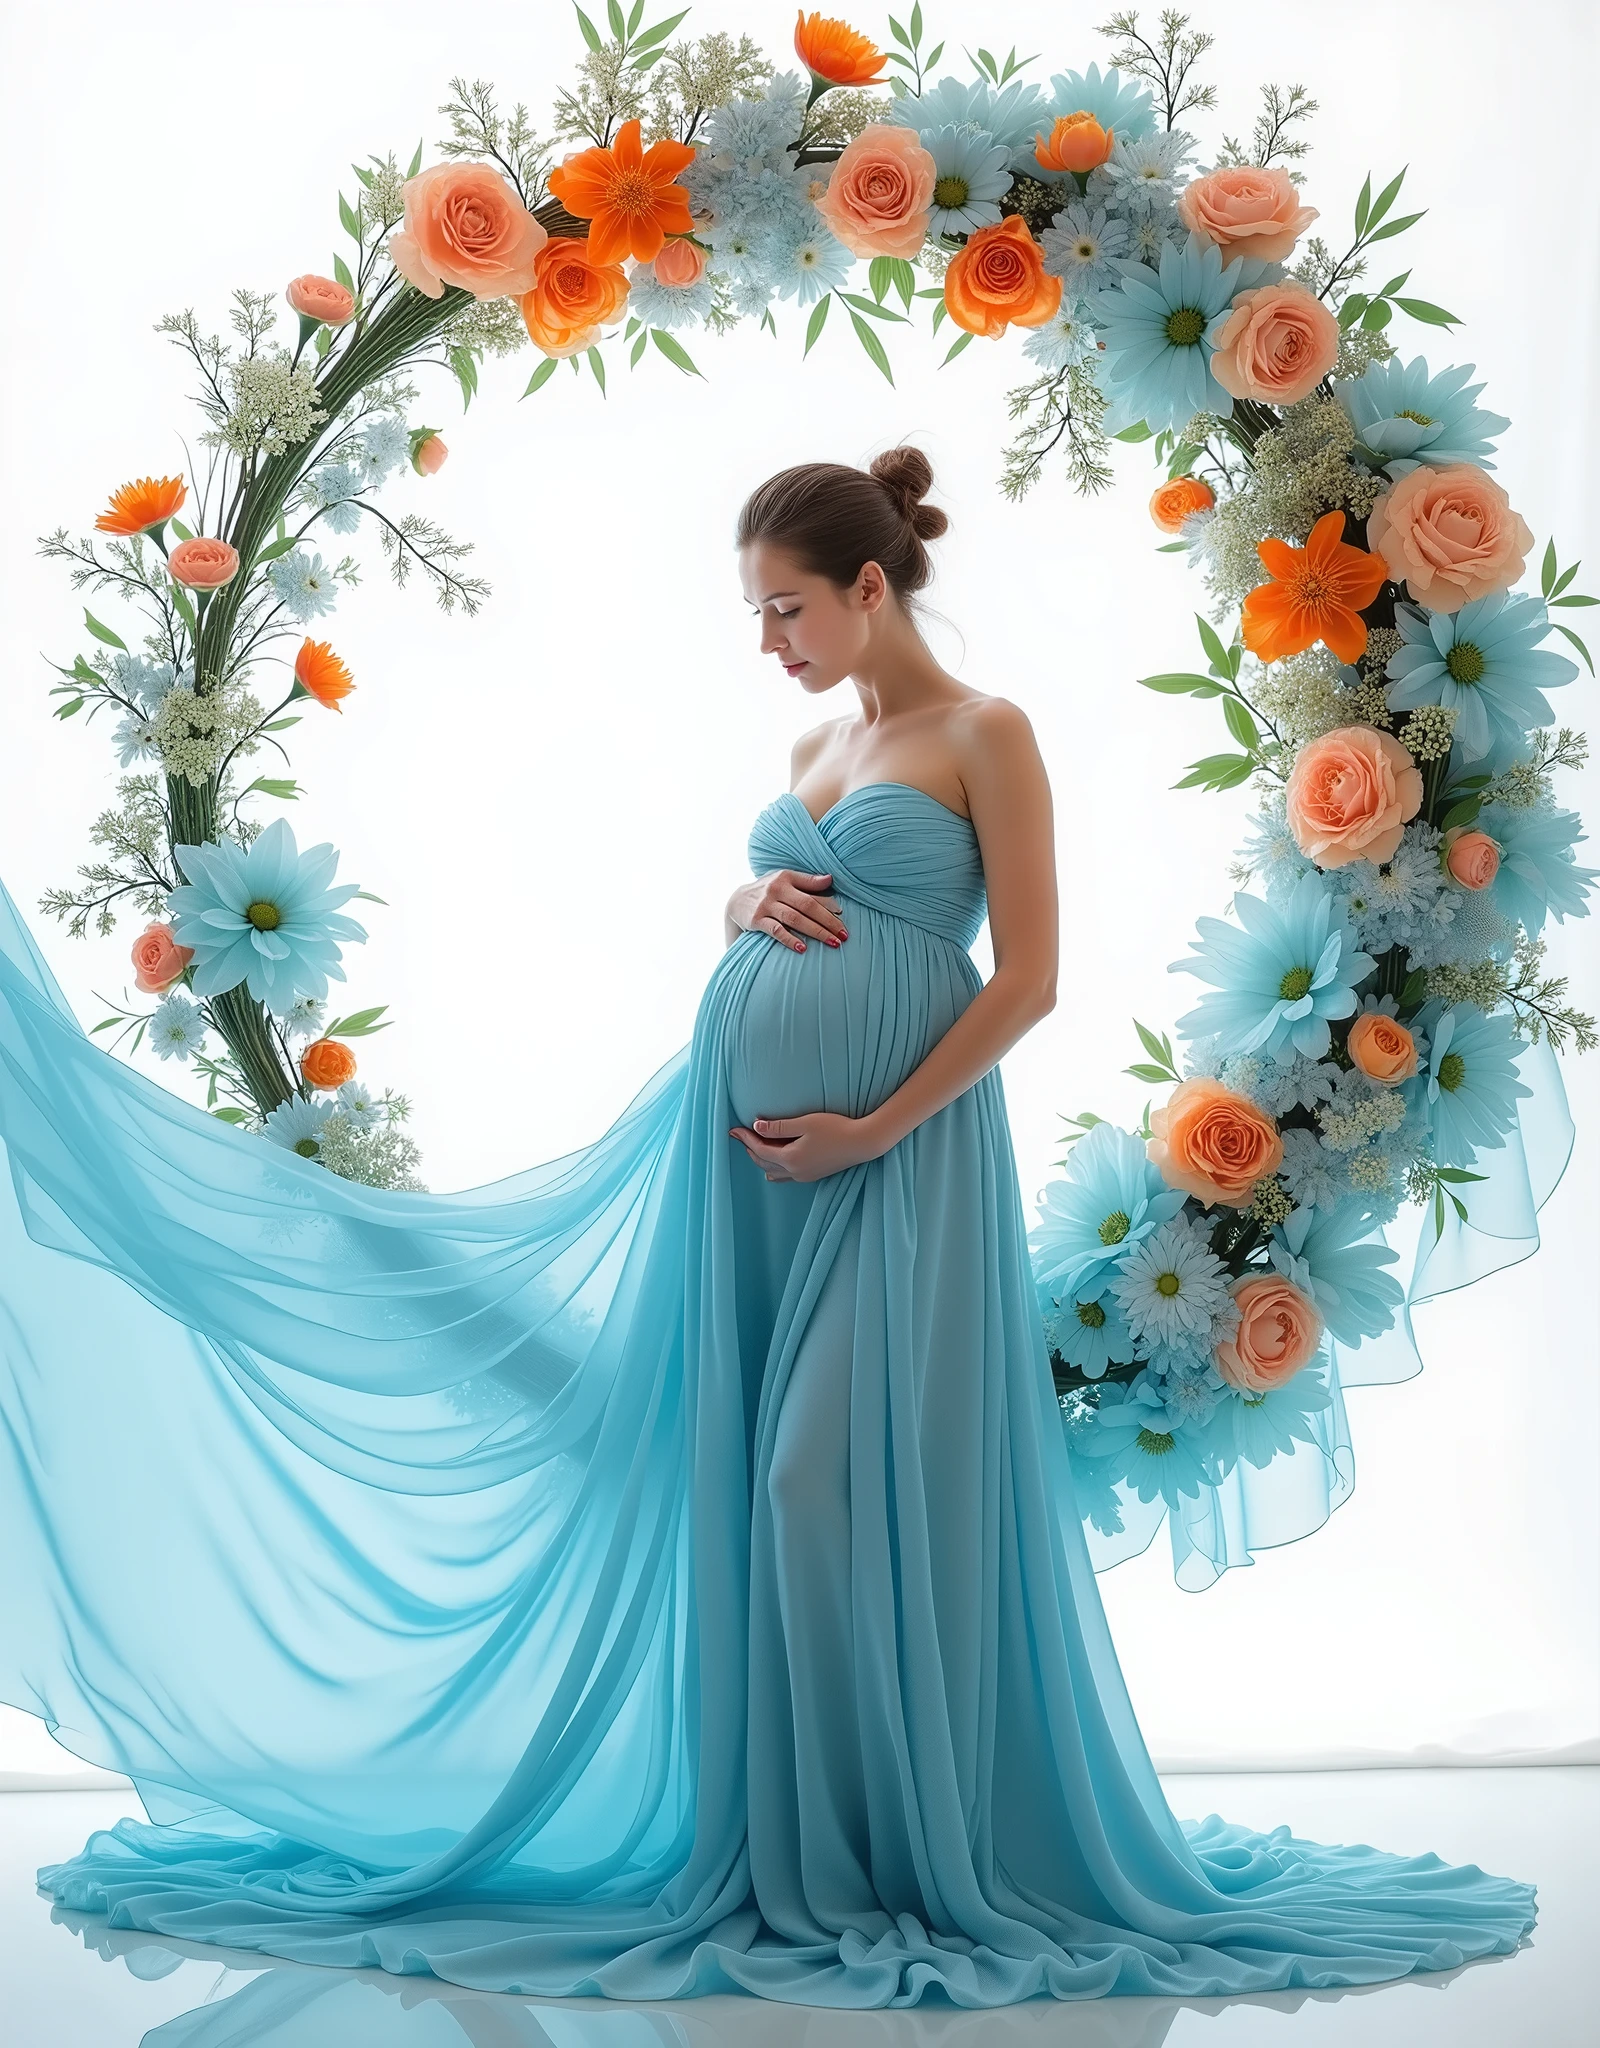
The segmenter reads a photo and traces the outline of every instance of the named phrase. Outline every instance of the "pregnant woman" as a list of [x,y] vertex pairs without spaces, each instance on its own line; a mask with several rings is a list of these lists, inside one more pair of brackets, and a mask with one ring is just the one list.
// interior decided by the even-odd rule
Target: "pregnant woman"
[[[8,903],[0,913],[0,1695],[49,1721],[70,1749],[132,1777],[147,1808],[40,1875],[54,1899],[129,1927],[331,1965],[370,1965],[495,1990],[649,2000],[731,1991],[838,2008],[1358,1985],[1513,1949],[1533,1921],[1532,1888],[1465,1867],[1173,1818],[1139,1736],[1087,1560],[1053,1394],[997,1060],[1056,1000],[1051,795],[1023,713],[946,675],[916,630],[929,540],[943,530],[920,453],[897,448],[863,470],[812,463],[769,479],[742,510],[737,559],[764,646],[809,694],[852,680],[858,710],[798,743],[790,787],[762,807],[692,1037],[593,1144],[499,1184],[452,1196],[376,1192],[227,1129],[89,1045]],[[996,967],[985,985],[967,951],[988,913]]]

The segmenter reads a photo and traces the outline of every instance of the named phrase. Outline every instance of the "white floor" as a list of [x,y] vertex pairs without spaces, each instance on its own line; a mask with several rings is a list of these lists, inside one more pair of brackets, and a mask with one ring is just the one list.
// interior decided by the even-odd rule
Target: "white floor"
[[55,1913],[33,1888],[34,1868],[77,1851],[90,1830],[138,1808],[130,1793],[62,1792],[0,1794],[0,1999],[7,2048],[355,2048],[923,2048],[1233,2048],[1233,2044],[1361,2043],[1366,2048],[1594,2048],[1597,1929],[1600,1925],[1600,1767],[1173,1777],[1166,1786],[1180,1816],[1217,1812],[1262,1828],[1288,1821],[1297,1833],[1328,1841],[1363,1841],[1409,1853],[1427,1850],[1538,1884],[1541,1917],[1532,1937],[1515,1956],[1368,1991],[1184,2002],[1114,1999],[1076,2007],[1039,2001],[997,2013],[925,2012],[845,2015],[726,1998],[632,2009],[583,2000],[557,2005],[472,1994],[428,1980],[311,1970],[108,1932],[103,1923]]

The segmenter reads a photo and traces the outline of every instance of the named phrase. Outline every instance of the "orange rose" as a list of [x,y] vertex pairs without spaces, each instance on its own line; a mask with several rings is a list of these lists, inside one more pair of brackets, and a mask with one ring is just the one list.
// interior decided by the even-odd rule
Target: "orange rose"
[[1236,1334],[1215,1347],[1215,1365],[1225,1381],[1244,1393],[1263,1395],[1283,1385],[1316,1355],[1323,1333],[1322,1319],[1311,1300],[1282,1275],[1251,1276],[1236,1283],[1231,1292],[1241,1318]]
[[1062,281],[1044,270],[1042,249],[1020,215],[1008,215],[996,223],[976,229],[949,263],[944,280],[944,300],[952,320],[964,330],[988,337],[998,336],[1011,323],[1027,326],[1044,325],[1060,308]]
[[1190,476],[1180,476],[1158,487],[1150,499],[1149,510],[1153,520],[1164,532],[1177,533],[1189,517],[1196,513],[1210,509],[1215,503],[1215,493],[1203,480]]
[[167,567],[173,579],[186,587],[204,591],[213,590],[230,582],[239,570],[239,556],[231,545],[217,538],[198,536],[180,543],[168,554]]
[[1392,1085],[1411,1078],[1418,1069],[1418,1053],[1414,1035],[1399,1019],[1379,1010],[1361,1012],[1351,1023],[1346,1048],[1354,1066],[1368,1078],[1386,1085]]
[[1247,399],[1285,407],[1306,397],[1335,364],[1341,332],[1334,314],[1311,292],[1299,284],[1273,284],[1240,291],[1216,336],[1211,368],[1219,384],[1235,399]]
[[594,262],[586,238],[551,238],[535,257],[533,285],[518,300],[530,338],[548,357],[570,356],[591,345],[603,324],[620,316],[628,295],[629,283],[621,264]]
[[1378,497],[1367,520],[1368,546],[1383,556],[1395,580],[1404,580],[1412,596],[1430,610],[1452,614],[1468,602],[1516,584],[1535,539],[1523,519],[1511,507],[1507,494],[1487,473],[1472,463],[1462,463],[1439,468],[1419,467],[1402,476]]
[[153,922],[134,942],[131,955],[137,988],[146,993],[161,994],[179,980],[193,957],[193,949],[177,945],[171,925]]
[[448,456],[448,447],[435,432],[418,441],[412,453],[412,467],[416,473],[426,476],[436,475]]
[[1500,864],[1499,844],[1483,831],[1455,828],[1444,834],[1445,864],[1448,873],[1459,886],[1474,892],[1487,888],[1495,880]]
[[337,1039],[324,1037],[309,1044],[301,1055],[301,1075],[312,1087],[322,1090],[334,1090],[354,1078],[357,1071],[357,1062],[349,1047]]
[[285,297],[297,314],[330,327],[337,327],[347,323],[353,314],[355,301],[351,292],[335,280],[309,273],[293,279],[286,289]]
[[1301,205],[1296,186],[1281,167],[1227,166],[1189,183],[1178,196],[1178,211],[1186,227],[1219,246],[1226,259],[1236,255],[1276,262],[1288,256],[1297,238],[1318,215],[1318,209]]
[[516,295],[529,289],[534,281],[533,262],[548,240],[547,231],[525,208],[514,189],[500,173],[488,164],[446,162],[431,167],[403,184],[404,217],[401,227],[388,238],[387,252],[402,277],[427,296],[438,300],[447,284],[464,288],[483,300]]
[[1275,1172],[1283,1160],[1282,1142],[1275,1121],[1255,1105],[1212,1079],[1198,1077],[1180,1083],[1165,1106],[1152,1112],[1147,1153],[1169,1187],[1183,1190],[1208,1207],[1218,1203],[1243,1207],[1257,1181]]
[[1091,113],[1080,110],[1055,118],[1048,138],[1042,133],[1035,133],[1033,155],[1044,169],[1060,172],[1086,173],[1107,161],[1114,147],[1114,130],[1105,130]]
[[936,173],[935,160],[912,127],[882,122],[870,124],[845,146],[832,169],[826,189],[816,202],[818,213],[838,240],[856,256],[914,258],[927,235]]
[[705,270],[708,258],[706,250],[689,237],[679,236],[667,240],[653,261],[655,277],[662,285],[675,288],[691,286],[699,281]]
[[1405,748],[1390,735],[1365,725],[1335,729],[1303,747],[1287,784],[1287,818],[1299,849],[1324,870],[1364,859],[1381,865],[1392,857],[1400,844],[1405,823],[1417,815],[1423,799],[1423,779]]

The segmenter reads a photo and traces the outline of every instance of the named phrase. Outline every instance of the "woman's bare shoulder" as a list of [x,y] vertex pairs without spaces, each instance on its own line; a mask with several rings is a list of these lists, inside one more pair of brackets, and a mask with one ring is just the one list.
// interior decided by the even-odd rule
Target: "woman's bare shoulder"
[[795,780],[807,770],[826,749],[829,742],[848,721],[844,717],[825,721],[803,733],[793,742],[791,753],[791,781]]

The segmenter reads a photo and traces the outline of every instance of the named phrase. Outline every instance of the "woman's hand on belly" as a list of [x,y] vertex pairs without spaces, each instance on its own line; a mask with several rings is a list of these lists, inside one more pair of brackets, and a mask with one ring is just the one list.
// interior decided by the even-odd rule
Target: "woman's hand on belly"
[[784,1180],[811,1182],[878,1156],[887,1148],[871,1115],[857,1118],[832,1112],[815,1112],[779,1119],[754,1118],[754,1128],[734,1126],[729,1135],[739,1140],[769,1181]]

